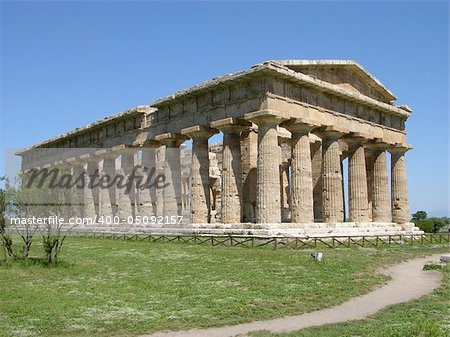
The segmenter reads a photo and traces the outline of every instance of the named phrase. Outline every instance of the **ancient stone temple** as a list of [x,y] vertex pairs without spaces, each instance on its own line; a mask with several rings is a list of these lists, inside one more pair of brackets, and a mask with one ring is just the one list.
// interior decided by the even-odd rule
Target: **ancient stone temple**
[[[104,198],[101,193],[84,193],[84,216],[105,214],[184,215],[185,219],[178,227],[173,225],[120,227],[113,230],[144,232],[164,231],[175,232],[300,235],[355,235],[416,233],[417,229],[410,222],[405,153],[411,148],[406,139],[405,123],[412,111],[407,105],[395,105],[396,97],[357,62],[337,60],[288,60],[263,62],[246,70],[216,78],[157,100],[150,105],[136,107],[36,145],[21,152],[23,170],[64,165],[87,175],[95,168],[100,168],[100,172],[122,172],[126,175],[136,163],[151,166],[164,173],[170,185],[162,191],[137,191],[125,197],[114,191]],[[222,132],[222,144],[209,144],[210,137]],[[345,202],[344,183],[348,183],[348,200]],[[348,176],[344,177],[343,162],[348,163]],[[183,142],[192,140],[192,146],[186,147]],[[53,149],[52,155],[46,155],[45,149]],[[155,149],[148,155],[142,150]]]

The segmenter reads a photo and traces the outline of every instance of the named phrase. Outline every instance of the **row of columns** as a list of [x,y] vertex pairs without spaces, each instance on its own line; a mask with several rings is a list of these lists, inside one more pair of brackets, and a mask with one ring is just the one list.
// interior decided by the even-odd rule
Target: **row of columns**
[[[341,153],[338,141],[342,139],[348,144],[349,172],[349,213],[351,222],[394,222],[402,224],[409,222],[409,213],[405,153],[409,148],[405,146],[392,147],[386,144],[370,141],[371,136],[353,133],[334,127],[323,128],[311,122],[299,119],[284,121],[276,113],[259,111],[245,116],[258,126],[256,198],[256,223],[281,223],[281,195],[278,137],[277,127],[280,125],[291,132],[291,190],[290,200],[292,223],[311,223],[319,216],[326,223],[344,222],[345,217]],[[222,223],[241,223],[243,218],[242,177],[239,132],[248,127],[245,122],[228,119],[210,124],[223,132],[223,154]],[[205,205],[200,202],[192,202],[193,223],[202,223],[209,222]],[[208,166],[206,156],[194,151],[193,157],[206,159],[201,163],[193,164],[192,181],[201,182],[196,176],[202,176],[198,167]],[[391,167],[391,201],[389,195],[386,149],[392,154]],[[311,146],[309,134],[313,130],[322,140],[320,145]],[[193,191],[193,200],[207,200],[202,197],[195,199],[206,189],[197,187]],[[321,165],[320,175],[313,175],[313,166]],[[373,152],[373,156],[369,161],[366,157],[366,147]],[[205,139],[201,151],[207,152],[207,143]],[[320,198],[320,211],[314,201]]]
[[[394,222],[402,224],[409,222],[409,212],[405,153],[409,148],[405,146],[392,146],[371,140],[369,136],[330,126],[322,127],[304,119],[284,119],[275,111],[265,110],[246,114],[243,120],[228,118],[213,122],[208,126],[198,126],[182,129],[180,133],[164,133],[142,145],[154,151],[142,151],[141,163],[144,167],[156,168],[155,149],[165,145],[164,173],[167,184],[162,191],[162,213],[166,216],[181,215],[183,208],[180,157],[180,145],[188,139],[192,139],[191,198],[191,221],[198,224],[211,222],[211,212],[208,139],[219,131],[223,132],[223,146],[221,212],[221,222],[227,224],[247,222],[253,217],[249,206],[252,202],[246,182],[251,177],[250,166],[242,157],[243,137],[247,137],[254,122],[258,126],[256,156],[256,196],[254,214],[256,223],[282,223],[282,204],[286,203],[284,189],[284,179],[280,179],[280,150],[278,144],[278,125],[291,131],[291,160],[289,202],[292,223],[313,223],[316,218],[326,223],[343,222],[345,218],[341,152],[339,141],[344,141],[348,144],[349,176],[349,222]],[[137,197],[133,188],[127,194],[112,188],[106,189],[85,190],[85,216],[106,215],[135,216],[137,211],[133,207]],[[78,172],[86,165],[86,180],[98,166],[99,157],[103,160],[102,174],[114,176],[116,156],[121,155],[121,174],[128,178],[137,162],[136,151],[123,147],[114,151],[100,150],[94,155],[82,155],[78,160],[68,161]],[[139,190],[139,207],[142,213],[149,216],[157,214],[157,191],[153,188]],[[386,150],[391,153],[391,200],[389,196]],[[311,143],[310,135],[312,131],[321,138],[321,142]],[[142,180],[146,181],[148,172],[141,172]],[[372,156],[366,157],[366,149],[370,149]],[[252,154],[247,148],[246,155]]]

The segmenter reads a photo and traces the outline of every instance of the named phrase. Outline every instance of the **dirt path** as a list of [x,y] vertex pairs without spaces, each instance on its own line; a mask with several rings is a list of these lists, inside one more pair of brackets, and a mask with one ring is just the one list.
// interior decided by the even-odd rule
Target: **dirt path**
[[386,268],[379,272],[393,277],[388,283],[377,289],[365,295],[353,298],[340,305],[326,309],[289,317],[254,322],[222,327],[173,332],[161,332],[141,337],[229,337],[241,335],[256,331],[265,330],[275,333],[295,331],[309,327],[360,319],[367,317],[388,306],[413,300],[430,293],[441,285],[442,274],[437,271],[422,271],[425,262],[432,260],[438,261],[442,253],[424,258],[415,259]]

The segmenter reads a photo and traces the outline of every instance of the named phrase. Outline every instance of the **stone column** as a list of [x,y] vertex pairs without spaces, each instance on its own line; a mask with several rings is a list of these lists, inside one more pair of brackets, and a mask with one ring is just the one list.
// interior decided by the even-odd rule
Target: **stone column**
[[369,222],[368,211],[368,199],[367,186],[366,163],[365,150],[363,144],[369,139],[359,135],[351,135],[346,140],[349,146],[349,166],[348,170],[349,184],[349,208],[350,222]]
[[290,165],[288,161],[282,161],[280,165],[280,197],[281,217],[281,221],[284,222],[288,221],[290,218],[290,202],[291,204],[290,195],[289,172]]
[[[165,177],[165,146],[160,146],[156,152],[156,175],[160,175]],[[164,212],[164,199],[163,192],[165,188],[160,188],[156,190],[156,215],[159,216],[163,216]]]
[[322,141],[322,214],[324,222],[329,223],[343,222],[344,219],[342,180],[340,153],[339,143],[338,141],[346,131],[331,126],[326,128],[320,134]]
[[142,145],[142,154],[141,163],[142,181],[138,187],[140,210],[139,211],[141,216],[148,216],[148,217],[156,215],[156,188],[154,184],[156,176],[158,175],[157,171],[156,162],[156,150],[160,147],[160,143],[153,141],[148,141]]
[[98,187],[93,187],[95,183],[98,183],[99,173],[98,159],[91,154],[80,155],[80,160],[86,163],[85,179],[84,200],[84,217],[88,218],[95,219],[99,212],[99,192]]
[[223,134],[222,161],[222,173],[221,222],[228,224],[233,223],[237,224],[242,222],[243,218],[243,198],[241,148],[240,139],[240,133],[245,129],[251,127],[251,123],[246,121],[227,118],[211,123],[211,126],[220,130]]
[[85,205],[84,196],[86,178],[85,175],[85,163],[79,160],[75,157],[71,157],[66,160],[67,164],[71,166],[71,174],[73,178],[73,184],[75,185],[73,188],[73,197],[72,204],[74,208],[74,212],[76,216],[83,217],[84,215],[84,209]]
[[182,212],[182,216],[190,221],[191,217],[191,180],[192,158],[192,148],[188,148],[184,143],[180,147],[180,158],[181,180],[181,192]]
[[165,181],[167,186],[163,190],[163,216],[176,216],[181,215],[182,211],[181,190],[181,178],[180,155],[180,145],[187,140],[187,136],[176,133],[165,133],[155,137],[155,140],[165,145],[164,164],[164,172],[166,180]]
[[340,158],[341,175],[342,177],[341,181],[342,189],[342,206],[344,217],[343,221],[346,221],[346,216],[347,212],[345,200],[345,188],[344,169],[344,161],[346,158],[346,157],[341,151]]
[[209,154],[208,139],[219,131],[203,126],[194,126],[182,130],[181,133],[190,137],[193,141],[192,150],[191,190],[192,196],[191,204],[192,222],[200,224],[210,222],[210,216],[211,208],[209,182]]
[[370,146],[371,147],[366,146],[365,148],[366,168],[367,182],[368,204],[368,220],[372,222],[373,214],[373,190],[374,168],[374,161],[372,147]]
[[134,174],[136,174],[137,154],[138,149],[125,146],[112,147],[114,152],[121,155],[120,164],[121,167],[117,173],[124,177],[123,186],[118,186],[117,197],[117,201],[118,215],[122,220],[126,220],[127,225],[130,217],[134,218],[137,214],[136,195],[136,183]]
[[[110,185],[114,176],[116,171],[115,166],[116,154],[111,152],[106,149],[102,149],[95,152],[95,155],[99,158],[102,163],[101,166],[100,177],[101,185],[99,189],[99,215],[105,217],[111,217],[115,215],[116,207],[116,197],[115,193],[116,189],[116,185],[105,188],[106,185]],[[105,221],[108,219],[102,219]]]
[[256,213],[256,223],[281,223],[280,194],[279,165],[278,131],[277,128],[278,124],[284,120],[277,111],[267,110],[262,110],[255,112],[246,114],[245,118],[253,122],[258,125],[258,148],[257,171],[257,190]]
[[322,211],[322,178],[321,174],[322,168],[322,146],[321,141],[313,141],[310,146],[311,148],[311,152],[313,189],[313,200],[314,222],[323,222]]
[[408,195],[408,185],[406,167],[406,162],[405,153],[413,147],[406,145],[398,145],[387,150],[391,153],[391,185],[392,221],[399,224],[405,224],[410,222],[409,200]]
[[388,144],[382,144],[373,143],[369,144],[372,155],[373,171],[372,185],[371,189],[372,195],[372,221],[375,222],[385,222],[383,223],[391,222],[390,196],[389,185],[389,181],[387,169],[386,148]]
[[258,142],[258,135],[256,130],[253,128],[244,130],[241,133],[241,151],[242,173],[242,180],[243,190],[242,194],[243,212],[243,222],[256,222],[256,192],[257,164]]
[[316,125],[300,120],[290,120],[281,124],[292,133],[291,143],[291,156],[292,174],[291,181],[292,187],[291,205],[292,223],[314,223],[314,217],[313,188],[311,154],[309,133]]

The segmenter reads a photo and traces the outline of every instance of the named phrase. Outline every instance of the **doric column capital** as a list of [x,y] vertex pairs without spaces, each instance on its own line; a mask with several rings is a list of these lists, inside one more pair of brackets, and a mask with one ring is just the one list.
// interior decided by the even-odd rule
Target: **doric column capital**
[[83,168],[85,164],[85,162],[81,161],[79,158],[75,157],[71,157],[65,160],[67,164],[72,166],[75,167]]
[[357,132],[353,132],[343,137],[343,141],[348,145],[348,151],[352,152],[356,150],[356,149],[370,141],[372,138],[370,135]]
[[379,150],[383,151],[390,147],[391,145],[385,142],[380,138],[376,138],[372,140],[371,140],[365,144],[365,146],[367,149],[374,150]]
[[135,154],[139,149],[138,147],[125,144],[120,144],[122,145],[119,145],[112,147],[110,152],[113,156],[114,153],[116,156],[124,154]]
[[177,148],[178,147],[189,138],[185,135],[177,133],[164,133],[154,137],[154,139],[167,147]]
[[59,160],[54,162],[50,165],[54,168],[60,168],[64,166],[65,165],[65,161],[61,160]]
[[312,133],[309,133],[309,141],[311,145],[312,148],[317,148],[321,146],[322,144],[322,139],[316,135]]
[[290,119],[281,123],[280,126],[285,128],[293,134],[295,133],[298,134],[307,134],[314,129],[318,128],[321,126],[309,120],[301,118],[293,118],[295,119]]
[[239,133],[246,129],[248,129],[252,127],[252,123],[248,121],[240,119],[232,118],[226,118],[219,120],[215,121],[210,124],[212,128],[216,128],[222,132],[235,133]]
[[159,142],[153,139],[147,139],[139,141],[138,141],[134,143],[133,144],[134,147],[143,148],[158,148],[163,145]]
[[266,110],[261,110],[245,114],[244,117],[245,120],[248,120],[253,122],[259,126],[276,126],[289,118],[282,113],[275,110],[265,109]]
[[98,157],[101,159],[114,159],[118,157],[119,153],[114,151],[111,149],[102,149],[95,151],[94,155]]
[[413,146],[409,144],[403,144],[397,143],[397,144],[389,146],[387,149],[391,154],[397,154],[402,155],[413,148]]
[[181,134],[187,136],[192,139],[207,139],[214,135],[218,133],[219,132],[215,129],[203,126],[198,125],[190,127],[186,128],[185,128],[181,130]]
[[289,144],[289,146],[291,142],[291,138],[281,137],[283,136],[278,136],[278,144],[280,147],[284,144]]
[[341,157],[342,156],[347,156],[349,152],[349,144],[344,141],[340,140],[339,142],[338,140],[339,145],[339,149]]
[[78,160],[79,160],[85,163],[92,163],[97,162],[101,159],[99,157],[92,153],[87,153],[79,156]]
[[315,130],[314,131],[315,134],[321,138],[332,139],[336,140],[341,138],[347,134],[349,134],[349,130],[346,128],[332,125],[330,126],[322,127]]

